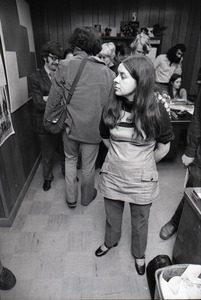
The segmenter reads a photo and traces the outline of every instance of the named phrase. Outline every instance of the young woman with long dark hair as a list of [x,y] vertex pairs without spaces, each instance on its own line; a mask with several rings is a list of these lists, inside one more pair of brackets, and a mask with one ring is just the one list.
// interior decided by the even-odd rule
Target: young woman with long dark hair
[[168,87],[168,93],[171,99],[177,99],[187,100],[187,93],[185,89],[183,88],[181,88],[181,84],[182,80],[181,75],[175,74],[173,74],[170,79]]
[[170,142],[173,138],[173,133],[169,117],[164,107],[156,101],[154,94],[154,68],[152,62],[147,56],[135,55],[125,59],[118,67],[118,76],[114,79],[116,96],[104,108],[100,125],[100,132],[104,142],[108,149],[108,153],[102,168],[99,185],[100,190],[104,198],[106,215],[105,241],[95,252],[96,256],[101,256],[105,254],[113,247],[117,246],[121,236],[121,232],[122,218],[125,202],[129,202],[131,214],[132,238],[131,252],[135,259],[135,266],[139,275],[145,274],[145,253],[147,241],[149,212],[150,212],[151,203],[159,197],[158,174],[156,167],[156,163],[166,155],[169,150]]

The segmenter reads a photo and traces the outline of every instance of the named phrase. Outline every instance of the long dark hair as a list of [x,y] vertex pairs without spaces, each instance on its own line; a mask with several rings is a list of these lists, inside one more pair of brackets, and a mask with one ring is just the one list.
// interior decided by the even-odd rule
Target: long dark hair
[[[174,81],[175,81],[179,78],[181,78],[181,75],[175,74],[173,74],[170,79],[169,82],[168,86],[168,90],[169,96],[170,96],[172,100],[173,99],[175,98],[173,92],[173,85]],[[182,98],[180,93],[181,89],[181,85],[179,89],[178,88],[176,93],[177,97]]]
[[181,51],[183,54],[186,50],[186,48],[184,44],[176,44],[176,45],[172,47],[168,50],[166,54],[168,59],[169,59],[170,63],[170,65],[175,62],[175,60],[176,54],[178,50],[182,50]]
[[[154,85],[155,81],[154,74],[154,69],[153,64],[149,58],[145,56],[138,55],[134,55],[129,57],[121,62],[131,75],[136,81],[137,84],[131,109],[131,120],[134,125],[134,128],[137,135],[138,136],[144,137],[143,132],[145,133],[147,139],[152,138],[156,138],[159,132],[160,113],[156,99],[154,93]],[[103,113],[103,119],[106,125],[110,128],[114,128],[117,124],[120,117],[120,113],[122,109],[123,102],[122,97],[114,97],[105,107]]]

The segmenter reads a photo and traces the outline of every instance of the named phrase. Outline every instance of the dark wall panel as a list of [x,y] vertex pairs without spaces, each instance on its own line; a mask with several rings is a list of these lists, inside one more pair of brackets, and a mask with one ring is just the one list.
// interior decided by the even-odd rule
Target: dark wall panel
[[[24,99],[25,104],[11,114],[13,126],[15,133],[8,138],[0,147],[0,224],[4,226],[9,226],[11,223],[23,198],[23,194],[28,186],[30,179],[39,157],[40,151],[39,142],[36,135],[31,128],[31,116],[32,104],[31,100]],[[35,53],[30,52],[29,46],[27,29],[19,24],[19,19],[16,2],[15,0],[0,0],[0,19],[2,27],[6,51],[12,51],[16,53],[19,72],[19,78],[24,77],[36,70]],[[42,36],[38,41],[43,41],[45,36]],[[42,27],[39,27],[40,32]],[[55,37],[57,39],[56,34]]]
[[[200,32],[200,0],[191,1],[173,0],[126,0],[122,1],[108,0],[97,1],[89,0],[84,1],[80,0],[62,0],[58,1],[54,0],[49,1],[47,6],[44,0],[29,0],[31,11],[34,31],[38,62],[41,63],[40,54],[40,48],[48,39],[56,39],[65,48],[69,47],[68,39],[75,28],[79,26],[86,25],[92,26],[99,23],[103,33],[105,28],[109,26],[117,28],[118,33],[121,21],[130,21],[132,12],[136,12],[138,21],[140,22],[140,27],[153,27],[154,24],[158,24],[162,27],[168,27],[164,32],[163,42],[161,50],[165,54],[169,48],[178,43],[184,43],[187,47],[187,51],[184,58],[183,66],[183,83],[189,93],[196,94],[198,89],[196,79],[200,65],[200,56],[195,53],[200,53],[200,43],[198,43]],[[194,61],[192,64],[192,57]]]
[[3,205],[3,201],[1,195],[0,196],[0,218],[5,218],[6,217]]
[[15,134],[9,137],[0,148],[0,154],[1,168],[0,179],[9,214],[11,212],[20,193],[40,153],[39,142],[36,135],[31,129],[31,100],[28,103],[24,105],[14,113],[12,115],[13,126],[15,131]]
[[2,27],[4,35],[5,49],[8,51],[12,51],[16,52],[19,74],[19,78],[26,76],[35,70],[35,64],[36,66],[35,57],[30,52],[28,38],[27,29],[20,25],[16,2],[15,0],[0,0],[0,18],[2,23]]

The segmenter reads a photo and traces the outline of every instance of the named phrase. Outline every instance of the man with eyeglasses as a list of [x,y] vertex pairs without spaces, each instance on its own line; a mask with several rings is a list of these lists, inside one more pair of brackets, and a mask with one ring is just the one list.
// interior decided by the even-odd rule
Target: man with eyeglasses
[[33,130],[37,132],[40,141],[42,157],[43,171],[44,180],[43,187],[44,191],[48,191],[51,187],[51,183],[54,177],[52,170],[54,154],[57,149],[61,157],[61,171],[65,177],[65,159],[61,134],[52,134],[45,130],[43,123],[44,115],[46,104],[51,86],[51,80],[54,73],[57,69],[59,64],[59,60],[63,58],[63,50],[61,46],[58,42],[53,41],[49,41],[42,46],[41,51],[41,55],[44,62],[44,66],[36,71],[32,74],[28,76],[28,83],[29,93],[32,98],[33,102],[32,121],[32,126]]
[[166,54],[161,54],[157,56],[154,62],[155,74],[155,82],[156,80],[155,88],[155,92],[159,92],[160,94],[167,93],[168,95],[168,87],[169,81],[172,75],[175,74],[181,75],[182,73],[182,65],[183,55],[186,50],[186,48],[184,44],[176,44],[176,45],[169,49]]

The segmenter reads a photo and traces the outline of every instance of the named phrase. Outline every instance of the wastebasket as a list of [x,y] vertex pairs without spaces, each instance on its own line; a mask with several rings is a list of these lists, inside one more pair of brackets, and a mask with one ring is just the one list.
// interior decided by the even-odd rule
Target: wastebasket
[[156,286],[155,291],[155,295],[154,299],[163,300],[165,299],[163,295],[163,292],[161,288],[159,279],[160,275],[167,281],[169,281],[172,277],[177,276],[181,276],[189,265],[190,264],[175,264],[177,265],[173,265],[158,269],[155,273]]

